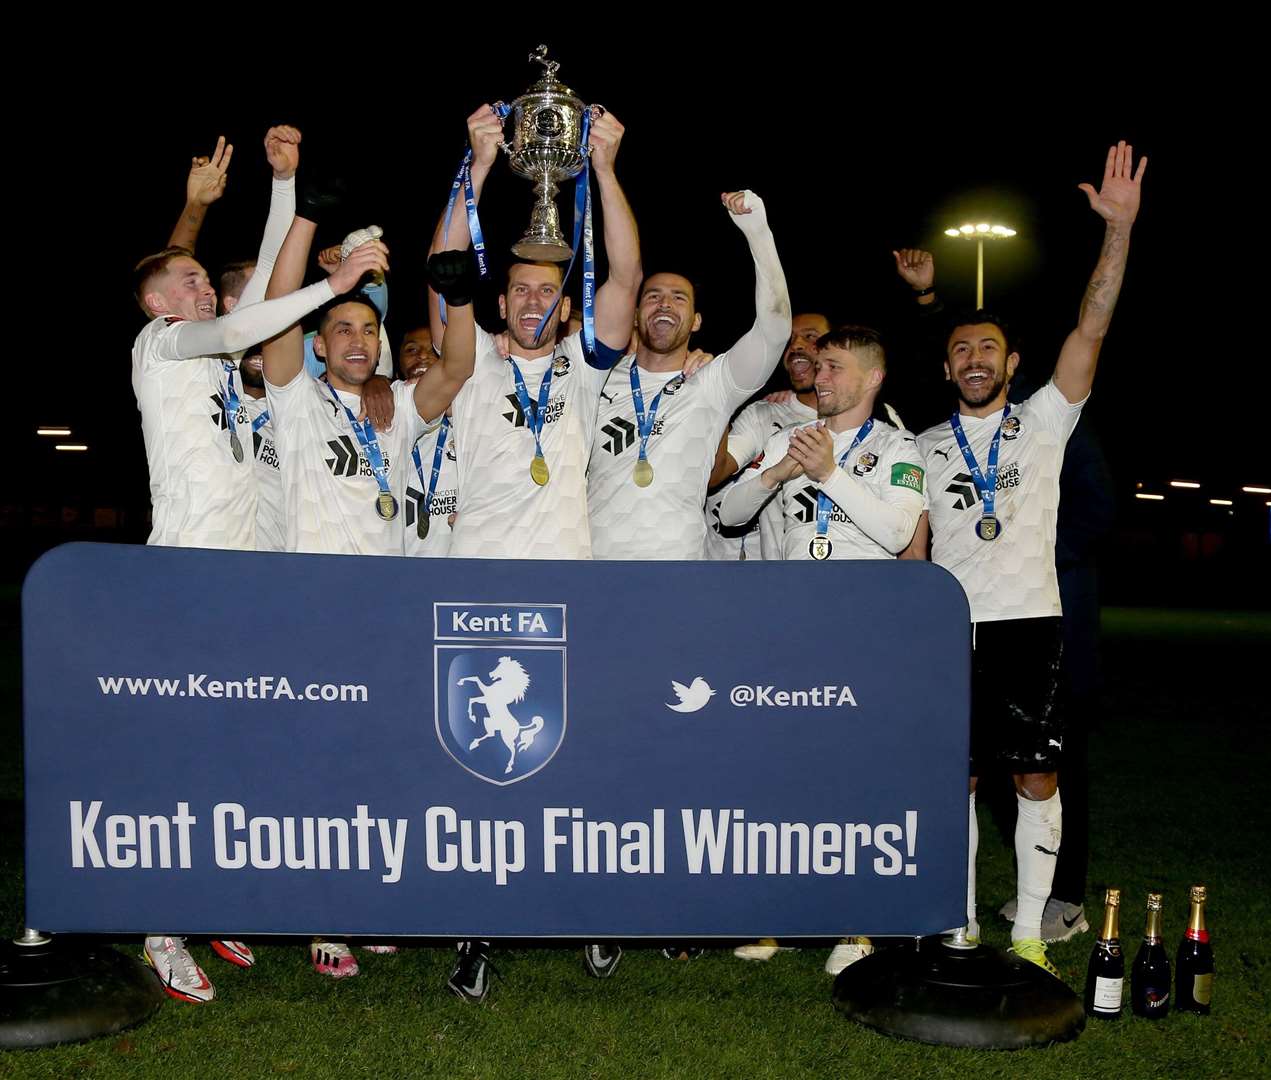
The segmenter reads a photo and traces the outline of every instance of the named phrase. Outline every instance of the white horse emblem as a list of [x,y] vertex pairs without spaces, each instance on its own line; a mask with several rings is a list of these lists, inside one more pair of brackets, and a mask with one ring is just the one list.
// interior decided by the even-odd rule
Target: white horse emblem
[[509,705],[523,700],[530,682],[529,675],[517,660],[506,656],[500,658],[496,667],[490,674],[491,684],[485,685],[476,675],[458,679],[458,685],[470,682],[475,683],[481,694],[469,698],[467,709],[468,718],[474,725],[479,723],[472,707],[478,702],[486,705],[487,715],[484,720],[485,734],[473,739],[467,749],[472,752],[483,741],[497,734],[509,751],[509,760],[504,771],[505,775],[513,771],[517,750],[527,750],[544,726],[544,719],[536,714],[528,724],[521,725],[509,709]]

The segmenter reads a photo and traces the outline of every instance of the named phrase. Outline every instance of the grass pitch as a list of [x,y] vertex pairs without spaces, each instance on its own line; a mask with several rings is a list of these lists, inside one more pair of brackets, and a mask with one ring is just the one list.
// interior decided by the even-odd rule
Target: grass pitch
[[[1271,617],[1254,615],[1113,610],[1104,613],[1106,704],[1091,741],[1092,851],[1087,916],[1097,926],[1104,887],[1123,887],[1123,941],[1132,960],[1145,892],[1156,888],[1166,895],[1165,931],[1171,956],[1185,926],[1187,885],[1209,885],[1208,919],[1218,963],[1213,1014],[1207,1018],[1173,1015],[1164,1021],[1091,1022],[1077,1041],[1039,1051],[981,1052],[932,1047],[885,1038],[842,1019],[832,1008],[823,947],[782,953],[766,964],[743,963],[721,948],[694,962],[668,962],[652,949],[628,949],[613,979],[594,981],[583,972],[580,948],[523,947],[495,953],[500,976],[485,1007],[466,1006],[444,989],[453,953],[444,947],[407,946],[397,957],[360,954],[361,976],[337,983],[312,974],[304,944],[294,941],[254,942],[259,964],[248,972],[231,968],[200,943],[192,948],[217,985],[218,1001],[206,1007],[166,1003],[152,1021],[120,1036],[46,1050],[0,1053],[0,1078],[177,1077],[372,1077],[579,1078],[1000,1077],[1022,1078],[1257,1077],[1271,1076],[1271,888],[1268,884],[1266,774],[1271,742],[1265,688]],[[22,924],[19,638],[16,593],[0,598],[4,651],[0,669],[0,923],[15,932]],[[982,806],[979,882],[981,920],[988,943],[1006,946],[1010,927],[994,913],[1014,891],[1010,845]],[[1064,980],[1080,992],[1093,936],[1089,933],[1050,950]],[[117,947],[136,955],[140,943],[120,940]]]

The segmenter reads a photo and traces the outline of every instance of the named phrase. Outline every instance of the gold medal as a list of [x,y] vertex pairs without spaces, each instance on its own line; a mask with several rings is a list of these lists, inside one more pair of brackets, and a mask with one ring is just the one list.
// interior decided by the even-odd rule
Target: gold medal
[[818,561],[822,561],[828,559],[832,551],[832,545],[828,537],[818,535],[813,538],[809,544],[808,550],[811,558]]
[[376,499],[376,510],[378,515],[385,521],[391,521],[397,516],[398,510],[398,505],[396,500],[390,492],[381,492]]
[[544,486],[549,482],[550,476],[549,470],[544,457],[540,454],[536,454],[532,461],[530,468],[530,475],[536,485],[540,486]]
[[236,432],[231,431],[230,436],[230,446],[232,454],[236,462],[241,463],[244,459],[244,449],[241,441]]
[[654,476],[653,468],[646,458],[640,458],[634,466],[633,475],[634,483],[638,486],[643,488],[648,486],[652,483]]
[[994,515],[984,515],[975,526],[975,530],[977,534],[982,540],[989,541],[995,540],[999,533],[1000,529],[999,523]]

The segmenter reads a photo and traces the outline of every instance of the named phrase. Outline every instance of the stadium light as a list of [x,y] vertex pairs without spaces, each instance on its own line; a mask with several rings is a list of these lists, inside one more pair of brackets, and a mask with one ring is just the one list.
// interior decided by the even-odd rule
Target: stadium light
[[88,446],[84,444],[57,444],[54,450],[61,451],[76,451],[80,452],[88,450]]
[[1232,506],[1234,501],[1227,499],[1211,498],[1208,502],[1212,505],[1219,506]]
[[1258,486],[1245,486],[1241,489],[1243,493],[1257,494],[1271,494],[1271,488]]
[[1169,482],[1170,487],[1188,489],[1198,489],[1202,486],[1200,483],[1188,481],[1173,480]]
[[1163,501],[1166,496],[1159,494],[1153,494],[1140,492],[1136,492],[1135,497],[1137,499],[1155,501]]
[[44,436],[65,437],[71,435],[71,429],[67,427],[39,427],[37,430],[37,435]]
[[981,310],[984,305],[984,240],[1008,239],[1017,235],[1016,230],[999,223],[980,222],[975,224],[965,223],[958,227],[951,227],[944,230],[946,236],[957,239],[972,239],[976,241],[977,250],[976,308]]

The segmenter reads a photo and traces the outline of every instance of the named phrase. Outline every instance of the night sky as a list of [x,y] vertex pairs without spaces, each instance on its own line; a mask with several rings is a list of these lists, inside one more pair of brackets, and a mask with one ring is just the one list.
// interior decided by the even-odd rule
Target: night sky
[[[29,415],[30,499],[145,504],[146,466],[129,373],[130,344],[144,321],[130,297],[130,269],[138,258],[162,247],[182,205],[190,155],[209,152],[221,132],[235,144],[228,193],[210,210],[197,255],[214,273],[223,261],[254,255],[268,207],[269,176],[260,142],[269,124],[287,122],[303,130],[302,161],[341,172],[354,190],[343,218],[323,227],[320,242],[337,242],[348,228],[379,222],[393,253],[389,329],[394,339],[422,315],[420,275],[430,233],[465,145],[464,117],[484,100],[516,98],[538,75],[525,56],[546,39],[566,81],[584,101],[604,103],[627,127],[617,166],[641,227],[645,267],[680,269],[703,281],[701,346],[719,352],[751,325],[753,287],[748,248],[717,202],[720,191],[747,186],[764,196],[796,310],[903,331],[910,298],[894,271],[892,248],[924,245],[936,254],[937,292],[958,307],[974,299],[975,245],[944,238],[942,229],[969,220],[1005,221],[1020,235],[986,250],[986,300],[1022,333],[1023,377],[1039,382],[1049,374],[1097,256],[1104,227],[1075,185],[1099,182],[1107,147],[1123,136],[1151,158],[1123,290],[1087,413],[1104,443],[1119,489],[1181,477],[1232,488],[1271,480],[1259,409],[1271,387],[1254,324],[1266,288],[1237,225],[1254,212],[1234,114],[1198,89],[1206,80],[1123,67],[1102,71],[1091,55],[1075,66],[966,70],[947,57],[935,69],[844,49],[815,61],[781,47],[771,63],[740,70],[722,37],[702,37],[682,46],[618,45],[597,52],[554,32],[501,32],[479,63],[420,54],[380,61],[367,89],[317,53],[297,58],[288,78],[242,67],[243,51],[191,71],[149,72],[154,88],[147,98],[126,55],[96,58],[69,75],[87,107],[50,126],[48,113],[17,121],[26,146],[56,149],[52,167],[28,176],[31,212],[40,220],[41,301],[60,293],[42,337],[67,343]],[[480,208],[489,247],[502,256],[528,221],[532,188],[501,162]],[[889,396],[903,403],[906,382],[939,367],[939,357],[893,352]],[[89,454],[55,454],[34,427],[68,423]],[[493,289],[482,321],[494,323]],[[30,230],[21,213],[10,229]],[[905,416],[913,428],[933,418]],[[566,229],[573,211],[560,200]]]

